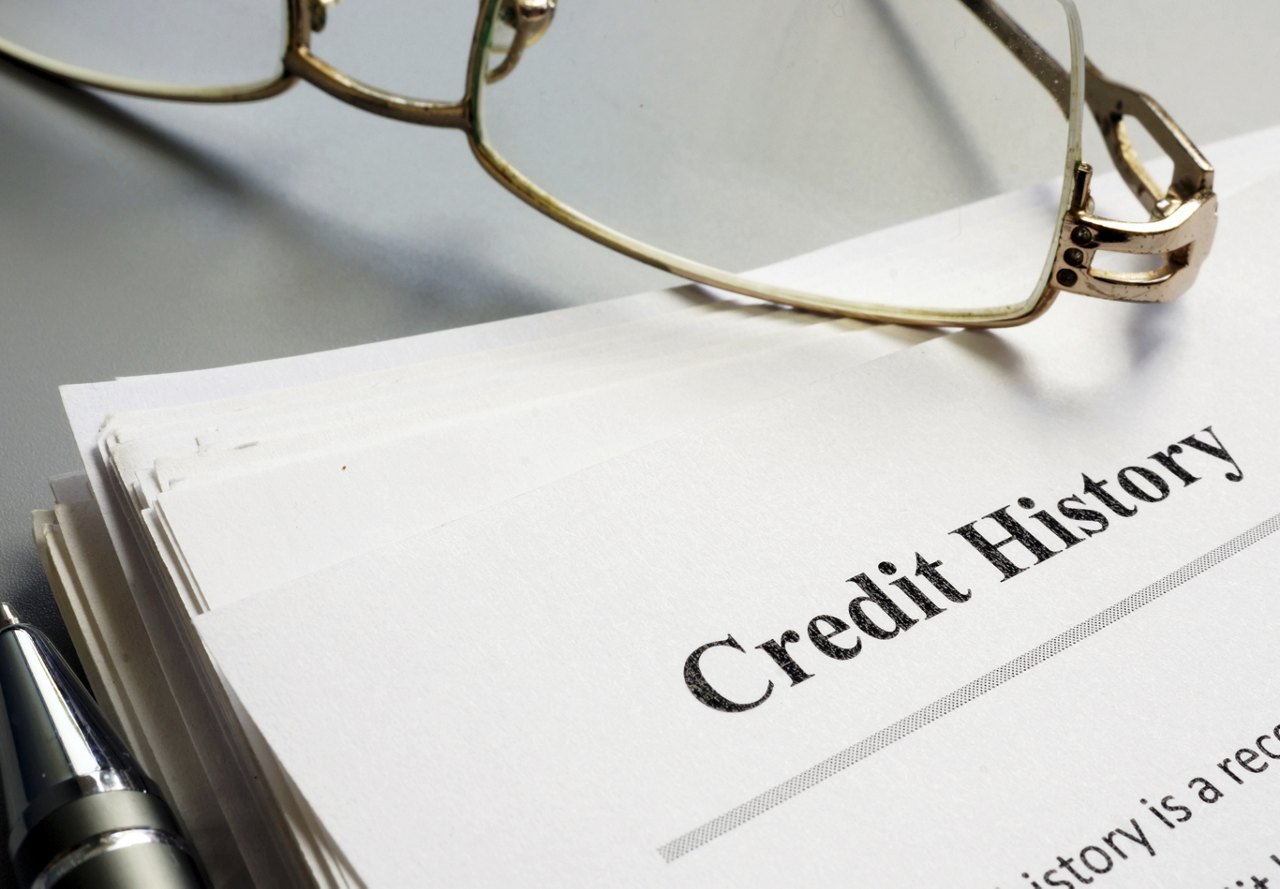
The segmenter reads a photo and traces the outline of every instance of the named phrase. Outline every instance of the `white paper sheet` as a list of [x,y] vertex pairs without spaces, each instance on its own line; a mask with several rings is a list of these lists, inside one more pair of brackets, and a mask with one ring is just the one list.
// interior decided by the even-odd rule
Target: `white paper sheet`
[[[980,694],[1062,681],[1069,694],[1076,673],[1036,672],[1075,645],[1096,647],[1080,688],[1110,690],[1115,709],[1153,726],[1222,686],[1203,674],[1229,639],[1249,650],[1263,675],[1276,668],[1266,633],[1173,630],[1143,623],[1164,601],[1192,597],[1204,622],[1219,583],[1242,592],[1239,615],[1268,615],[1266,562],[1233,561],[1280,524],[1280,475],[1269,467],[1280,442],[1272,383],[1280,374],[1271,336],[1280,324],[1268,254],[1280,181],[1225,201],[1216,256],[1190,299],[1166,308],[1067,301],[1025,331],[949,336],[829,379],[698,434],[679,436],[300,582],[199,617],[196,624],[231,687],[324,825],[368,884],[688,885],[836,881],[878,885],[1014,885],[1029,856],[1087,842],[1080,784],[1101,801],[1115,783],[1022,744],[1014,770],[956,787],[945,776],[953,750],[989,752],[1000,740],[981,720],[942,745],[929,735]],[[1218,706],[1214,733],[1099,731],[1086,762],[1128,761],[1134,737],[1147,739],[1162,770],[1115,775],[1173,782],[1179,755],[1190,771],[1271,729],[1280,699],[1255,685]],[[836,633],[836,645],[864,644],[852,661],[822,655],[804,631],[815,616],[846,614],[860,575],[892,593],[916,623],[880,640],[868,629]],[[993,511],[1004,507],[1058,554],[1040,563],[1015,545],[1005,548],[1024,570],[1010,579],[953,531],[975,521],[996,541]],[[1194,699],[1138,695],[1122,679],[1128,651],[1107,647],[1108,623],[1145,638],[1135,663],[1161,664],[1169,688],[1199,688]],[[912,571],[918,554],[939,567],[963,603],[917,577],[941,611],[929,619],[884,577]],[[719,644],[706,659],[707,680],[727,698],[751,709],[725,714],[699,701],[687,683],[686,661],[697,648],[733,635],[743,650]],[[1251,865],[1208,835],[1183,847],[1201,879]],[[1084,473],[1123,499],[1104,534],[1054,505],[1071,496],[1106,516]],[[1230,820],[1265,860],[1265,833],[1245,805]],[[1068,549],[1033,512],[1046,506],[1074,541]],[[798,677],[758,647],[790,644]],[[1051,836],[1036,808],[1070,813]],[[1000,848],[976,846],[978,824],[998,833]],[[901,755],[874,752],[902,736],[913,740]],[[931,816],[925,836],[905,830],[920,811]],[[1136,878],[1157,885],[1172,871],[1149,869]],[[1037,715],[1067,705],[1035,695]],[[1177,456],[1177,471],[1149,455]]]

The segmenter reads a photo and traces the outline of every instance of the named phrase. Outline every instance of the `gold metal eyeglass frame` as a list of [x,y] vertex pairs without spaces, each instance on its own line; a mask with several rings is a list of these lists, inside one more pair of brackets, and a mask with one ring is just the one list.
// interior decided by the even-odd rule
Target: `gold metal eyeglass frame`
[[[1166,302],[1189,289],[1211,245],[1216,226],[1217,198],[1213,191],[1213,168],[1182,130],[1152,97],[1106,78],[1083,54],[1080,19],[1072,0],[1059,0],[1067,15],[1073,62],[1069,73],[993,0],[960,0],[1046,88],[1069,121],[1068,174],[1063,187],[1057,243],[1043,270],[1036,295],[1021,303],[983,312],[914,309],[850,302],[761,283],[668,252],[628,237],[565,205],[520,174],[484,141],[478,104],[482,86],[505,78],[516,68],[524,51],[549,28],[557,0],[482,0],[472,41],[464,96],[455,102],[418,99],[384,91],[347,75],[315,55],[310,48],[311,33],[323,29],[331,0],[287,0],[288,24],[282,70],[277,78],[241,87],[200,89],[110,77],[51,59],[0,38],[0,57],[57,80],[140,97],[208,103],[248,102],[275,96],[302,80],[347,103],[372,113],[420,125],[462,130],[481,166],[507,189],[540,212],[603,245],[648,264],[705,285],[798,308],[870,321],[924,326],[1003,327],[1026,323],[1045,313],[1061,290],[1123,302]],[[1128,222],[1096,216],[1090,194],[1092,168],[1081,159],[1081,122],[1086,101],[1122,179],[1150,216],[1144,220]],[[1163,189],[1139,160],[1126,129],[1127,116],[1139,121],[1173,162],[1173,179]],[[1093,265],[1099,251],[1158,257],[1159,266],[1138,272],[1106,271]],[[499,19],[515,34],[498,65],[489,67],[491,29]]]

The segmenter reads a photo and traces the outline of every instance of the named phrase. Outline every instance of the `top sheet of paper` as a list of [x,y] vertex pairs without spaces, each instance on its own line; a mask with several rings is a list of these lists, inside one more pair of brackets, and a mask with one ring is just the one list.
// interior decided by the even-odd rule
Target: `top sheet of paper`
[[[1280,374],[1271,334],[1280,322],[1267,256],[1278,181],[1225,204],[1217,253],[1193,295],[1174,307],[1121,306],[1066,299],[1042,322],[1012,334],[959,334],[841,374],[698,435],[679,436],[307,580],[197,619],[203,636],[241,701],[338,844],[370,885],[527,882],[566,885],[691,885],[832,880],[858,885],[1018,885],[1022,870],[1066,851],[1080,868],[1082,846],[1167,781],[1174,801],[1187,796],[1186,770],[1203,767],[1275,724],[1280,698],[1266,691],[1216,702],[1214,731],[1190,734],[1167,728],[1192,719],[1177,687],[1209,696],[1216,632],[1197,639],[1199,623],[1268,619],[1270,602],[1249,589],[1262,575],[1249,547],[1266,547],[1280,507],[1280,474],[1272,467],[1280,436],[1271,384]],[[1021,722],[1062,732],[1066,713],[1093,763],[1148,757],[1167,771],[1086,775],[1062,760],[1062,744],[1004,747],[999,733]],[[1131,866],[1136,886],[1195,871],[1200,881],[1235,879],[1227,848],[1186,843],[1181,854]],[[1186,639],[1143,623],[1168,598],[1184,610]],[[1240,633],[1265,675],[1277,667],[1261,633]],[[1134,633],[1142,661],[1109,641]],[[971,773],[974,764],[993,770],[989,783]]]

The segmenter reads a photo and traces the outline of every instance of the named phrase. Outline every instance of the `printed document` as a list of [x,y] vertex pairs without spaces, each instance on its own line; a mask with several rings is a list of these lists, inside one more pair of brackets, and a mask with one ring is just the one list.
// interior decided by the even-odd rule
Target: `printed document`
[[938,887],[1280,886],[1280,844],[1274,836],[1280,744],[1275,566],[1280,563],[1280,427],[1274,385],[1280,377],[1280,306],[1270,265],[1280,180],[1224,200],[1217,251],[1194,293],[1172,306],[1121,306],[1064,298],[1043,321],[1017,332],[956,334],[847,370],[701,430],[680,434],[481,511],[196,618],[196,626],[230,690],[335,846],[368,885],[690,886],[763,884]]

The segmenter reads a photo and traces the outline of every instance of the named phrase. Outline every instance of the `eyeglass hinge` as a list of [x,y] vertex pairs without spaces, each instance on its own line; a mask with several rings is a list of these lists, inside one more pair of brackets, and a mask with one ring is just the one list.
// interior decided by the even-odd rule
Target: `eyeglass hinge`
[[[1075,171],[1071,201],[1061,229],[1051,275],[1051,284],[1062,290],[1112,300],[1166,303],[1190,288],[1211,245],[1216,227],[1217,197],[1209,188],[1182,199],[1170,195],[1155,204],[1151,220],[1144,222],[1125,222],[1095,216],[1090,192],[1092,168],[1082,162]],[[1150,259],[1141,270],[1110,270],[1095,266],[1099,253],[1125,254],[1150,257],[1159,263],[1152,267]]]

